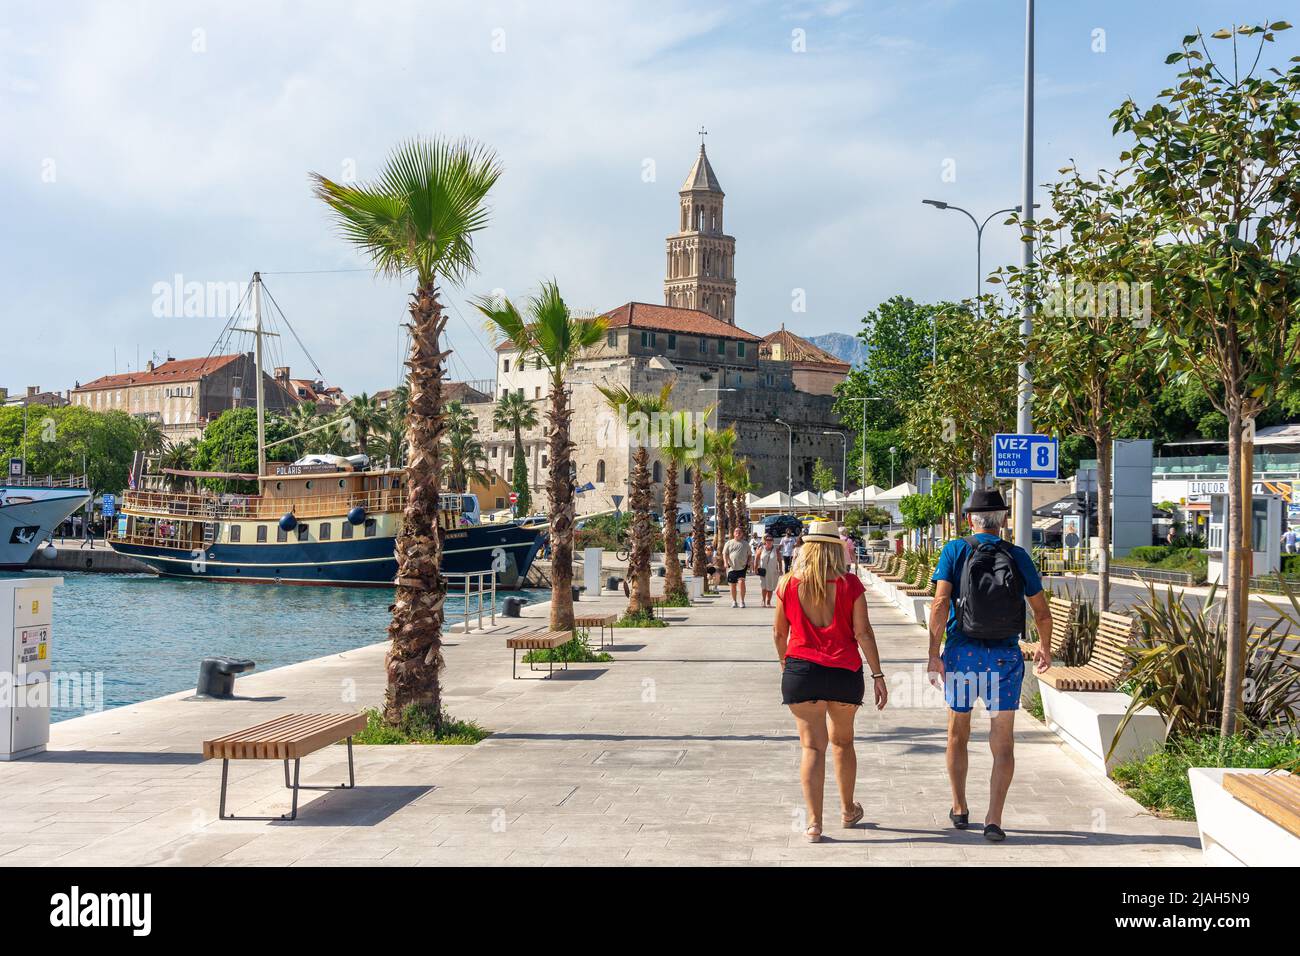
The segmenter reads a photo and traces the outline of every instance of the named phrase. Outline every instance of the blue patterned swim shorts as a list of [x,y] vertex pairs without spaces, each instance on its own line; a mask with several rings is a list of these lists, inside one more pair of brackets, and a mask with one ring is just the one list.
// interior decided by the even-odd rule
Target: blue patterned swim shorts
[[949,709],[959,713],[970,712],[976,699],[982,699],[990,712],[1018,710],[1025,669],[1023,657],[1018,645],[1004,646],[988,646],[971,641],[949,642],[945,644],[942,655],[945,672],[945,700]]

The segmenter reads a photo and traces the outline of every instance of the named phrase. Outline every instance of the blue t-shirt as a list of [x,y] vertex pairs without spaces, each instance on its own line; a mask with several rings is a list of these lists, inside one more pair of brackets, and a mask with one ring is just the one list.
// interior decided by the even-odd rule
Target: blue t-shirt
[[[953,645],[968,643],[983,646],[1013,646],[1019,641],[1019,634],[1001,642],[977,641],[968,637],[956,627],[957,600],[960,595],[960,579],[964,559],[973,551],[964,538],[949,541],[941,551],[932,579],[936,582],[947,581],[952,585],[952,597],[946,629],[946,644]],[[1026,598],[1035,596],[1043,590],[1040,577],[1030,555],[1022,548],[1012,545],[1011,552],[1024,581]],[[974,536],[983,543],[993,543],[1001,539],[997,534],[978,533]]]

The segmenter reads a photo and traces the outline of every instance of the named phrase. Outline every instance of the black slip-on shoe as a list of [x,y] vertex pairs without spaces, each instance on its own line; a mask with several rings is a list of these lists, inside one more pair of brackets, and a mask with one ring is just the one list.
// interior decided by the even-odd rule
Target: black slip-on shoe
[[949,814],[950,820],[955,828],[961,830],[967,829],[969,825],[969,812],[959,814],[954,810],[950,809]]
[[1006,834],[998,824],[986,823],[984,830],[984,838],[992,842],[1000,842],[1006,839]]

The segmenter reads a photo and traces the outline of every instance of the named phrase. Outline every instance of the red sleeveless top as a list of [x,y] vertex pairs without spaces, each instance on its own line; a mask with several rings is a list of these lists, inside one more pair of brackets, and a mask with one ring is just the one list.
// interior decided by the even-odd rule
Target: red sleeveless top
[[809,661],[825,666],[858,671],[862,669],[862,661],[854,635],[852,610],[857,597],[865,592],[864,584],[854,575],[845,573],[834,582],[834,612],[830,623],[823,628],[813,624],[805,615],[799,600],[798,592],[799,580],[792,577],[788,581],[782,601],[783,610],[790,627],[786,656]]

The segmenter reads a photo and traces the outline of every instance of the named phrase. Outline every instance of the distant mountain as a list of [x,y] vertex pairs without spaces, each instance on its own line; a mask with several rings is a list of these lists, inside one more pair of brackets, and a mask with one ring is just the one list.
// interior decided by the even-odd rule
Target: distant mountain
[[855,368],[861,366],[865,361],[867,353],[866,347],[862,341],[854,336],[842,333],[828,333],[821,335],[807,337],[809,341],[828,352],[849,363]]

